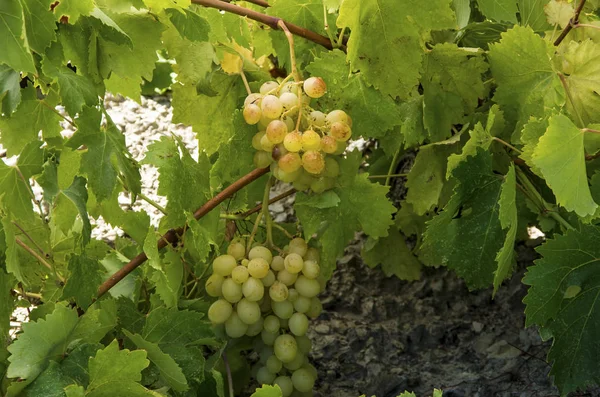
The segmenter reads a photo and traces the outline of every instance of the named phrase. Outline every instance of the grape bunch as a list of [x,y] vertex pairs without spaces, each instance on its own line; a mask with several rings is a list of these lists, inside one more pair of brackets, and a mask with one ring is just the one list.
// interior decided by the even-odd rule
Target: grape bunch
[[328,87],[321,77],[311,77],[301,82],[288,82],[278,83],[270,80],[261,85],[259,93],[252,93],[247,96],[244,103],[243,115],[246,122],[251,125],[257,125],[259,131],[252,137],[252,145],[257,151],[254,156],[255,167],[263,168],[270,165],[273,175],[281,181],[291,183],[298,191],[310,190],[319,193],[334,187],[340,169],[336,157],[343,153],[352,134],[352,119],[342,110],[334,110],[326,114],[310,107],[311,99],[323,97]]
[[316,370],[308,361],[307,355],[311,348],[312,343],[306,335],[310,318],[317,318],[323,308],[318,297],[324,286],[324,279],[320,276],[319,255],[318,250],[309,247],[302,238],[293,238],[280,256],[262,245],[256,245],[246,254],[246,247],[243,241],[235,240],[231,242],[225,255],[218,256],[213,262],[213,274],[207,279],[205,287],[208,294],[218,299],[209,307],[208,318],[214,325],[224,325],[225,334],[231,338],[251,337],[255,339],[255,349],[260,352],[260,360],[253,370],[254,377],[261,384],[278,384],[284,397],[311,392],[317,376]]

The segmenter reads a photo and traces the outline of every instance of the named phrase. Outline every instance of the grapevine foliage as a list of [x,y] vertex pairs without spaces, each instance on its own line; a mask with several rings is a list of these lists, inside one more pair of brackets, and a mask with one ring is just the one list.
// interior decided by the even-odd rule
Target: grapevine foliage
[[[362,254],[367,264],[406,280],[419,279],[422,266],[448,266],[474,288],[501,287],[516,265],[515,244],[527,238],[527,228],[533,225],[545,233],[547,241],[537,249],[541,257],[525,274],[527,326],[536,325],[553,343],[548,356],[552,376],[562,395],[600,381],[598,366],[600,220],[600,1],[436,0],[276,0],[227,3],[209,0],[9,0],[0,2],[0,141],[7,157],[0,165],[0,394],[10,396],[225,396],[230,370],[236,394],[246,390],[251,371],[261,384],[254,397],[279,397],[311,389],[316,373],[305,358],[307,317],[321,312],[316,294],[335,270],[336,260],[358,231],[367,234]],[[194,157],[177,137],[166,133],[139,159],[127,150],[125,137],[103,106],[108,92],[141,101],[141,95],[170,92],[174,122],[192,126],[201,152]],[[141,166],[159,169],[158,193],[168,200],[157,228],[146,213],[121,206],[119,197],[147,201],[140,178]],[[293,209],[298,222],[274,225],[267,207],[272,176],[297,187]],[[263,243],[287,264],[265,260],[267,274],[250,264],[253,242]],[[92,238],[94,225],[99,218],[124,232],[111,243]],[[275,285],[296,291],[274,296],[284,302],[272,308],[263,288]],[[10,319],[17,306],[30,308],[29,321],[16,330]],[[406,193],[394,204],[387,196],[394,181],[405,181]],[[278,346],[298,336],[304,344],[297,357]],[[368,150],[344,150],[349,136],[366,140]],[[416,155],[410,169],[399,168],[402,156]],[[243,253],[227,251],[241,241]],[[312,251],[297,253],[299,241]]]

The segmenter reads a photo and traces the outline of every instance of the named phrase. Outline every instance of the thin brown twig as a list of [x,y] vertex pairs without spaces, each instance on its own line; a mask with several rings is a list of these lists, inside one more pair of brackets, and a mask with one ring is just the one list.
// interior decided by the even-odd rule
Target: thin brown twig
[[581,1],[575,12],[574,16],[570,19],[568,24],[563,30],[559,36],[554,42],[554,46],[560,45],[567,35],[573,28],[573,27],[579,23],[579,17],[581,13],[586,2],[586,0],[581,0]]
[[[296,189],[291,189],[279,195],[274,197],[269,200],[269,205],[281,200],[295,193],[296,193]],[[240,219],[244,219],[257,212],[261,211],[262,207],[262,202],[255,207],[251,209],[240,215]]]
[[49,256],[33,238],[17,223],[14,221],[12,221],[13,225],[19,229],[27,239],[33,243],[40,253],[42,255],[46,258],[49,258]]
[[[270,6],[265,0],[244,0],[244,1],[266,8]],[[229,3],[232,1],[230,0],[221,0],[227,3]]]
[[[194,214],[194,218],[198,220],[207,214],[228,198],[244,187],[268,172],[270,168],[263,168],[261,169],[256,169],[245,175],[227,187],[199,208]],[[101,297],[119,282],[148,259],[145,253],[143,252],[139,254],[110,277],[98,288],[97,297]],[[170,244],[174,244],[178,242],[179,236],[183,234],[187,225],[176,229],[171,229],[159,239],[157,246],[159,250]]]
[[[275,30],[279,30],[278,22],[282,19],[280,18],[268,15],[249,9],[218,0],[192,0],[193,3],[207,7],[214,8],[249,18],[269,26],[270,27]],[[310,30],[288,22],[284,22],[288,29],[295,35],[302,37],[315,43],[321,45],[330,50],[334,47],[332,42],[326,37]],[[338,48],[346,52],[346,47],[342,45]]]

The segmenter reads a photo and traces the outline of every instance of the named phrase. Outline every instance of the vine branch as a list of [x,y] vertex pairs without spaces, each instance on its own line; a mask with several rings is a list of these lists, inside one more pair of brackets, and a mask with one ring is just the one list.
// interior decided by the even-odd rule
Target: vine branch
[[[269,26],[270,27],[275,30],[280,30],[279,21],[283,21],[281,18],[268,15],[249,9],[232,4],[219,0],[192,0],[193,3],[243,16]],[[304,38],[331,50],[334,48],[334,43],[332,43],[328,37],[319,34],[310,30],[291,23],[284,21],[285,24],[291,33]],[[345,46],[338,47],[344,51],[346,50]]]
[[[207,214],[228,198],[249,184],[268,172],[269,168],[254,169],[227,187],[199,208],[194,214],[194,218],[198,220]],[[145,253],[142,252],[107,279],[98,289],[96,298],[100,298],[120,281],[142,264],[148,259]],[[183,234],[187,224],[179,228],[170,230],[161,237],[157,243],[157,246],[159,250],[170,244],[176,244],[179,240],[179,236]]]
[[560,45],[567,35],[573,28],[574,26],[578,24],[580,15],[586,2],[586,0],[581,0],[581,1],[575,12],[574,16],[570,19],[568,24],[563,30],[559,36],[555,41],[553,44],[556,46]]

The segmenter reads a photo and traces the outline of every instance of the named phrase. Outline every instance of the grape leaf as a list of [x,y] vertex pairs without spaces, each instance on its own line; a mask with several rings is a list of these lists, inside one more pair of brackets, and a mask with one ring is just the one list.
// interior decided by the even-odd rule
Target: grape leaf
[[385,94],[405,99],[418,83],[421,60],[423,54],[422,43],[423,37],[433,30],[453,29],[456,24],[449,0],[435,0],[416,4],[410,0],[346,0],[341,5],[337,22],[338,27],[350,28],[352,32],[348,41],[348,58],[354,70],[359,70],[370,83]]
[[533,156],[539,141],[546,131],[548,127],[548,119],[541,119],[531,118],[522,130],[520,140],[524,145],[521,154],[518,156],[523,159],[534,173],[541,177],[543,176],[541,172],[533,160]]
[[7,117],[11,115],[13,111],[17,108],[21,101],[20,74],[6,65],[0,64],[0,101],[2,105],[0,111]]
[[479,147],[475,156],[471,156],[457,166],[452,175],[457,182],[454,194],[441,213],[434,217],[428,224],[422,247],[422,258],[428,265],[445,265],[454,270],[466,281],[470,289],[483,288],[490,284],[497,266],[495,259],[497,253],[503,245],[504,235],[498,216],[502,182],[492,171],[492,159],[490,154]]
[[361,255],[367,265],[373,268],[380,264],[382,270],[387,277],[394,275],[402,280],[416,280],[420,279],[421,263],[412,253],[403,236],[396,227],[391,227],[388,236],[377,239],[369,238],[361,251]]
[[172,345],[179,345],[186,346],[211,343],[214,339],[214,334],[213,329],[209,321],[203,319],[203,314],[197,312],[185,310],[178,310],[175,308],[168,309],[163,307],[154,310],[149,313],[142,333],[142,337],[149,342],[156,343],[162,348]]
[[[52,192],[54,197],[51,209],[52,221],[66,234],[74,227],[76,218],[78,213],[83,224],[82,235],[84,245],[90,241],[91,231],[91,226],[88,215],[86,206],[88,199],[85,177],[75,177],[71,186],[66,189],[58,189],[58,185],[55,166],[46,167],[44,177],[44,181],[40,183],[44,188],[47,195],[50,193],[48,184],[53,183],[56,187],[56,191]],[[54,179],[51,181],[47,180],[50,178]]]
[[517,23],[517,19],[516,15],[518,11],[515,0],[477,0],[479,10],[489,19],[497,21],[506,21],[515,24]]
[[537,144],[532,156],[533,164],[539,169],[555,195],[558,203],[569,211],[575,211],[578,215],[583,217],[594,213],[598,206],[594,201],[591,195],[587,179],[586,171],[584,145],[584,132],[577,128],[569,118],[563,115],[558,115],[550,118],[548,128]]
[[[536,323],[555,338],[548,355],[548,360],[553,363],[551,373],[563,396],[598,379],[597,374],[590,369],[595,368],[600,349],[597,343],[597,330],[600,325],[600,313],[598,307],[600,286],[597,275],[596,269],[600,261],[600,227],[588,225],[576,230],[571,230],[548,241],[536,249],[543,257],[535,261],[535,266],[529,267],[523,282],[530,286],[528,293],[524,299],[527,327]],[[564,296],[570,286],[581,286],[581,291],[574,297]]]
[[327,85],[327,94],[319,100],[320,108],[329,110],[342,109],[352,117],[354,132],[367,137],[379,138],[385,136],[386,131],[401,123],[398,113],[398,109],[391,97],[380,92],[368,84],[363,77],[362,73],[349,74],[344,53],[338,49],[323,54],[309,65],[306,68],[312,75],[322,77]]
[[563,55],[563,72],[565,76],[566,84],[571,100],[567,101],[567,106],[574,119],[583,124],[579,127],[584,127],[590,123],[596,123],[600,122],[600,116],[597,111],[600,107],[600,67],[600,46],[589,39],[579,43],[572,41],[568,44]]
[[99,25],[95,21],[91,20],[95,28],[100,31],[100,35],[111,39],[109,40],[117,44],[125,44],[131,49],[133,46],[131,39],[127,33],[121,29],[121,28],[112,18],[97,7],[95,7],[90,16],[101,22],[103,24]]
[[59,397],[64,396],[63,389],[71,383],[72,383],[71,379],[63,373],[58,363],[54,361],[50,361],[48,367],[29,385],[25,389],[23,393],[24,396],[36,396]]
[[568,25],[570,19],[574,16],[575,10],[574,6],[565,2],[553,0],[549,0],[551,1],[544,7],[547,18],[548,23],[551,25],[558,25],[562,29]]
[[18,167],[18,166],[9,167],[4,162],[0,162],[0,192],[4,192],[0,197],[0,205],[4,211],[11,213],[17,219],[25,221],[29,221],[33,219],[34,215],[31,193],[29,189],[29,181],[25,179]]
[[173,9],[167,9],[166,12],[171,22],[175,27],[183,39],[184,38],[193,41],[207,41],[209,37],[208,33],[211,27],[205,19],[190,9],[183,10],[183,12]]
[[547,22],[544,10],[545,6],[548,2],[548,0],[518,0],[517,5],[519,10],[521,26],[529,26],[535,31],[542,31],[550,29],[552,28]]
[[456,167],[462,162],[466,160],[470,156],[474,156],[477,152],[478,148],[482,148],[488,150],[492,142],[492,137],[487,127],[484,129],[481,123],[477,123],[473,129],[469,131],[470,138],[464,145],[460,154],[454,153],[448,157],[447,172],[446,176],[448,179]]
[[70,385],[63,389],[66,396],[67,397],[84,397],[85,395],[85,391],[83,387],[81,386],[74,385]]
[[453,9],[455,10],[458,28],[462,29],[468,25],[470,19],[471,13],[471,9],[470,0],[453,0]]
[[20,1],[3,1],[0,5],[0,48],[2,48],[2,52],[0,52],[0,64],[5,64],[18,72],[36,73],[33,58],[28,45],[24,39],[25,35],[24,29],[25,27],[23,16],[23,9]]
[[147,351],[148,359],[157,366],[160,372],[162,380],[168,384],[172,389],[178,392],[182,392],[188,390],[189,388],[186,378],[180,368],[172,357],[164,353],[157,344],[148,342],[144,338],[137,334],[133,334],[126,330],[122,330],[125,334],[138,348]]
[[57,21],[60,21],[62,17],[67,17],[69,23],[74,24],[81,16],[85,16],[90,15],[94,8],[94,0],[62,0],[54,7],[54,12]]
[[254,393],[250,396],[253,397],[282,397],[282,393],[281,388],[277,385],[272,386],[270,385],[262,385],[262,387],[256,389]]
[[66,358],[61,363],[61,368],[64,373],[68,374],[69,377],[85,387],[87,387],[89,383],[89,374],[88,363],[90,358],[95,356],[97,351],[104,348],[103,345],[96,343],[85,343],[78,346],[70,352]]
[[96,296],[98,287],[103,280],[100,262],[84,255],[72,255],[69,261],[69,266],[70,275],[63,291],[63,299],[73,298],[80,308],[87,310]]
[[204,354],[201,347],[195,346],[185,346],[174,343],[172,344],[168,344],[161,347],[162,351],[172,357],[181,369],[187,380],[191,383],[204,381],[205,377],[205,361]]
[[[180,254],[172,250],[170,250],[165,253],[161,263],[161,268],[154,271],[150,277],[156,288],[158,294],[167,307],[177,307],[182,288],[183,272],[183,265]],[[156,245],[156,237],[153,238],[154,245]]]
[[502,229],[507,231],[503,246],[498,253],[496,257],[498,267],[494,274],[494,296],[501,284],[509,275],[513,265],[514,259],[514,246],[516,237],[518,222],[518,218],[516,200],[516,179],[515,168],[512,163],[502,185],[499,203],[499,217]]
[[50,6],[53,0],[22,0],[23,12],[27,37],[27,42],[31,49],[40,54],[49,46],[51,42],[56,40],[56,35],[55,31],[57,27],[55,21],[55,17],[50,10]]
[[14,298],[10,292],[13,288],[15,284],[15,279],[9,274],[2,269],[0,269],[0,341],[0,357],[2,357],[8,344],[9,339],[8,339],[10,327],[10,320],[14,306]]
[[420,145],[427,138],[427,134],[425,130],[423,119],[423,96],[419,95],[401,104],[399,108],[399,111],[402,122],[400,130],[396,129],[388,133],[380,139],[382,143],[384,151],[389,155],[394,155],[401,147],[404,142],[404,148],[409,148]]
[[142,350],[131,351],[127,349],[119,350],[119,342],[115,339],[107,347],[102,350],[97,351],[96,356],[89,359],[89,370],[90,382],[87,388],[88,395],[92,395],[91,391],[101,387],[105,388],[112,384],[118,384],[124,386],[128,383],[138,382],[142,379],[141,371],[150,365],[146,357],[146,352]]

